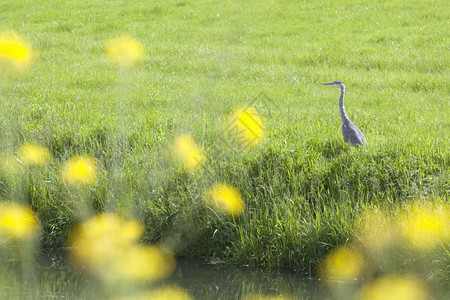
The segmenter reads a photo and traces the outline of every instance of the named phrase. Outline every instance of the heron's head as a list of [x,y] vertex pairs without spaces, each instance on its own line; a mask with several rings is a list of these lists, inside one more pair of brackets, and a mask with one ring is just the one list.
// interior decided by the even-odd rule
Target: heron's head
[[326,85],[339,86],[343,86],[343,82],[339,81],[333,81],[335,82],[323,83],[322,84],[322,85]]

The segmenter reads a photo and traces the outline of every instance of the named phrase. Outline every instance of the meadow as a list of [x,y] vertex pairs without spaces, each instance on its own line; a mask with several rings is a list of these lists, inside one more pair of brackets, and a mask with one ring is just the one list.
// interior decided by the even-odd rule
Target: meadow
[[[449,104],[448,67],[449,40],[448,7],[446,1],[269,1],[164,1],[45,1],[5,0],[0,3],[0,31],[15,29],[33,47],[34,59],[29,71],[19,76],[2,75],[0,84],[0,153],[17,155],[21,145],[27,142],[43,145],[50,153],[51,161],[42,167],[23,167],[20,175],[9,176],[4,169],[0,174],[0,196],[3,201],[16,201],[30,205],[41,221],[42,231],[38,238],[39,252],[65,255],[69,230],[94,213],[113,212],[126,218],[140,220],[146,227],[140,241],[146,244],[164,243],[178,256],[207,262],[294,268],[309,274],[317,274],[324,257],[338,246],[361,240],[355,222],[365,212],[378,209],[398,220],[413,214],[416,203],[435,211],[442,209],[448,217],[449,169]],[[366,271],[369,275],[386,273],[392,270],[413,272],[436,285],[444,285],[450,278],[448,266],[450,249],[447,237],[435,248],[420,256],[410,249],[377,262],[377,271]],[[229,115],[242,107],[253,107],[264,121],[264,138],[261,144],[244,149],[227,137],[222,125]],[[108,39],[127,33],[144,46],[145,54],[141,62],[131,68],[122,68],[109,61],[104,50]],[[188,133],[204,153],[205,161],[196,172],[186,172],[173,165],[167,154],[175,137]],[[83,188],[69,187],[61,178],[61,167],[74,155],[86,155],[94,160],[99,170],[96,182]],[[240,191],[244,205],[241,215],[229,216],[214,211],[204,201],[206,191],[216,183],[226,183]],[[349,147],[342,139],[338,103],[339,89],[319,84],[341,79],[346,85],[346,110],[350,118],[364,133],[368,145],[358,148]]]

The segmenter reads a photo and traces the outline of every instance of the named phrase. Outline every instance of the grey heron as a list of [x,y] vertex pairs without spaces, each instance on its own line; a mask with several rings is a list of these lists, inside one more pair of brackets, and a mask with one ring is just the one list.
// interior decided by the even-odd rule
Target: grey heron
[[342,131],[344,139],[347,143],[349,143],[354,146],[359,146],[365,144],[365,138],[361,131],[354,125],[348,117],[345,111],[344,104],[344,100],[345,88],[344,84],[340,81],[333,81],[335,82],[323,83],[323,85],[327,85],[338,86],[341,90],[341,94],[339,100],[340,113],[341,117],[342,125]]

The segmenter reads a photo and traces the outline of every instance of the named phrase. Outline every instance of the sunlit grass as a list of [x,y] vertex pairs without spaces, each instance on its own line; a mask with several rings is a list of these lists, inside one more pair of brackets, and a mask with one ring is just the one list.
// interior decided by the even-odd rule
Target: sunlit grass
[[[306,2],[258,1],[221,3],[169,1],[159,5],[133,1],[121,3],[93,1],[88,14],[79,1],[65,2],[54,8],[48,1],[33,1],[33,8],[21,0],[0,3],[0,64],[26,76],[0,81],[1,133],[0,198],[29,204],[41,218],[43,233],[41,243],[48,251],[67,247],[65,238],[73,224],[108,210],[145,222],[142,239],[151,244],[174,237],[180,245],[175,255],[243,264],[289,266],[313,274],[322,261],[328,277],[344,281],[361,276],[364,267],[372,275],[410,266],[417,259],[419,267],[410,271],[435,283],[449,277],[445,264],[448,259],[448,164],[449,152],[447,37],[435,28],[447,28],[446,2],[408,4],[379,2],[344,5],[329,1]],[[355,151],[342,141],[336,91],[323,90],[317,83],[341,79],[347,86],[346,111],[367,138],[368,146]],[[138,257],[153,257],[135,239],[121,262],[129,262],[129,270],[118,264],[100,263],[101,276],[123,272],[123,277],[148,278],[136,268]],[[235,150],[236,141],[249,151]],[[415,203],[436,202],[432,208]],[[83,186],[82,192],[65,186]],[[258,98],[262,91],[270,99]],[[216,218],[222,213],[232,218]],[[27,15],[27,23],[18,17]],[[174,164],[165,164],[167,156]],[[177,132],[190,132],[178,137]],[[223,139],[224,134],[236,139]]]

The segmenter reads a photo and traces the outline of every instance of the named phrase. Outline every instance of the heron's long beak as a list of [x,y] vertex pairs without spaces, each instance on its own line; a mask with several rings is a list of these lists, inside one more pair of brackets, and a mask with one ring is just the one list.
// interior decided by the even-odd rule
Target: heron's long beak
[[333,85],[333,82],[328,82],[330,83],[322,83],[322,85]]

